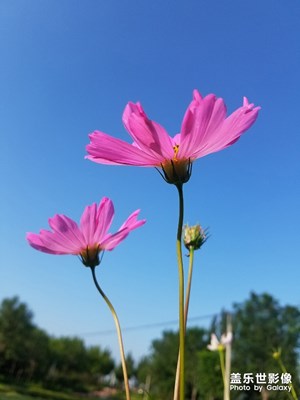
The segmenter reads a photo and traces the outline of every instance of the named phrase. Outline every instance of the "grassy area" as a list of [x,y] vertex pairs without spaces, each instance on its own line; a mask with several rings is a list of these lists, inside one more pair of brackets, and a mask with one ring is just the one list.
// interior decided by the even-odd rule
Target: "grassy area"
[[0,384],[0,399],[3,400],[47,400],[77,400],[81,397],[71,395],[64,393],[56,392],[44,389],[38,386],[33,385],[25,386],[19,386],[3,384]]
[[[0,384],[0,400],[86,400],[84,399],[93,400],[99,400],[99,397],[95,397],[88,395],[84,395],[72,394],[54,391],[48,390],[36,385],[20,386],[11,385],[5,384]],[[108,398],[105,398],[105,400],[123,400],[122,394],[120,395]],[[141,400],[143,396],[137,395],[133,395],[131,400]],[[125,400],[125,394],[124,397]]]

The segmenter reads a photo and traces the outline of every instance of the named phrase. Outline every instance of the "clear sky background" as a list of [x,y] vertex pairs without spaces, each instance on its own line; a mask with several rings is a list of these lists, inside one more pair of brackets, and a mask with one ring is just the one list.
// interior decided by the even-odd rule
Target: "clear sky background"
[[[199,222],[210,231],[211,237],[196,257],[190,312],[191,317],[210,315],[246,299],[250,291],[271,293],[282,304],[299,305],[300,173],[299,153],[300,147],[299,123],[300,1],[255,0],[250,2],[238,0],[187,0],[183,1],[109,0],[70,1],[2,0],[0,4],[0,48],[1,222],[0,299],[17,295],[34,311],[36,324],[50,334],[82,337],[88,343],[110,348],[114,357],[118,358],[117,335],[99,333],[115,329],[112,317],[93,285],[91,273],[76,257],[47,255],[34,250],[25,242],[25,233],[48,227],[48,218],[57,213],[63,213],[78,221],[85,206],[106,196],[113,200],[116,212],[112,230],[117,230],[130,213],[139,207],[148,224],[133,232],[115,251],[106,253],[97,271],[99,281],[118,311],[122,327],[129,327],[176,320],[178,316],[175,242],[178,205],[176,189],[164,182],[153,168],[102,166],[84,159],[89,133],[97,129],[128,141],[129,137],[122,124],[122,113],[127,101],[141,101],[149,117],[162,124],[172,136],[178,133],[184,113],[196,87],[203,95],[214,93],[224,98],[230,113],[241,105],[243,95],[262,108],[257,122],[234,146],[194,162],[192,179],[184,186],[186,205],[185,222],[192,224]],[[136,359],[148,352],[152,339],[160,337],[163,329],[176,329],[176,324],[124,332],[125,351],[131,351]],[[208,325],[209,319],[200,319],[190,324]]]

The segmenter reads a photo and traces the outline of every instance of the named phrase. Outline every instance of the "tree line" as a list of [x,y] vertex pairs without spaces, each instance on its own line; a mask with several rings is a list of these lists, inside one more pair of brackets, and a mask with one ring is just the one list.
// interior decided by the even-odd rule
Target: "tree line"
[[[116,364],[109,350],[96,346],[87,347],[82,339],[75,337],[52,337],[34,324],[32,310],[17,297],[4,299],[0,306],[0,380],[18,383],[36,382],[47,388],[85,392],[97,389],[108,382],[104,379],[109,375],[115,377],[115,384],[122,385],[122,373],[120,365]],[[234,340],[232,347],[232,371],[241,374],[250,373],[280,373],[279,364],[272,355],[281,348],[285,369],[291,374],[294,386],[300,394],[299,375],[300,314],[299,308],[292,306],[282,306],[271,295],[251,293],[249,299],[241,303],[234,304],[231,311]],[[188,328],[186,332],[186,363],[187,399],[219,400],[223,398],[222,376],[217,352],[210,352],[207,348],[212,331],[219,336],[226,331],[226,320],[227,312],[223,310],[218,317],[214,318],[209,329],[198,327]],[[136,363],[130,353],[127,357],[128,371],[129,375],[136,384],[151,393],[151,399],[166,400],[171,399],[177,362],[178,340],[178,333],[174,331],[164,331],[161,338],[153,340],[149,354]],[[262,394],[254,391],[251,387],[251,391],[231,393],[232,399],[261,399]],[[263,394],[264,399],[287,399],[287,394],[279,391],[275,392],[270,391]]]
[[49,388],[69,388],[73,390],[82,390],[87,387],[96,385],[101,378],[112,371],[116,366],[109,350],[95,346],[87,347],[81,339],[76,337],[52,337],[33,323],[33,314],[26,304],[21,302],[18,297],[2,300],[0,308],[0,376],[4,380],[17,383],[32,382],[38,382]]
[[[241,303],[233,304],[231,314],[233,334],[231,371],[243,375],[249,373],[255,374],[282,373],[279,363],[273,356],[281,348],[281,357],[287,371],[291,374],[293,384],[299,396],[300,393],[299,378],[300,372],[299,359],[300,337],[300,312],[298,308],[293,306],[282,306],[271,295],[251,293],[249,299]],[[219,338],[226,330],[227,313],[224,309],[212,322],[209,330],[197,327],[187,329],[186,336],[186,367],[187,399],[216,400],[223,400],[223,384],[218,352],[212,352],[207,349],[211,333],[216,333]],[[151,394],[157,394],[157,399],[173,399],[174,377],[177,361],[178,336],[176,332],[166,330],[161,339],[153,340],[151,353],[141,361],[139,367],[140,381],[146,381],[146,376],[151,374]],[[258,399],[269,400],[288,400],[287,392],[275,391],[264,391],[260,393],[254,390],[253,384],[249,391],[231,391],[231,400],[254,400]]]

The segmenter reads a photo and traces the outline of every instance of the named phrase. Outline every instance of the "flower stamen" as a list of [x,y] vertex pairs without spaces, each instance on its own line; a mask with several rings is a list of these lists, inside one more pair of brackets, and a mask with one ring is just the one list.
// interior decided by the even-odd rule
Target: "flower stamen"
[[180,145],[176,144],[173,146],[174,152],[174,156],[173,160],[176,161],[177,161],[177,155],[179,150],[179,146]]

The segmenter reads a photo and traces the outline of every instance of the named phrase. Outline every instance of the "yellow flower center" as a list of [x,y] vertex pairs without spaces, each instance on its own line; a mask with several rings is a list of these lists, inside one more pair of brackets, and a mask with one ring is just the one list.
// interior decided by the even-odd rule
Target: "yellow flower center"
[[166,182],[177,185],[182,184],[187,182],[191,176],[192,164],[190,159],[182,158],[182,159],[177,157],[179,150],[180,145],[178,144],[173,145],[174,155],[172,159],[167,159],[163,161],[160,165],[163,171],[163,175],[162,175]]

